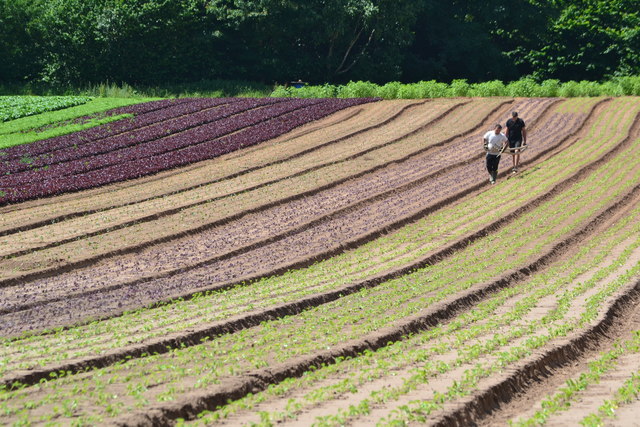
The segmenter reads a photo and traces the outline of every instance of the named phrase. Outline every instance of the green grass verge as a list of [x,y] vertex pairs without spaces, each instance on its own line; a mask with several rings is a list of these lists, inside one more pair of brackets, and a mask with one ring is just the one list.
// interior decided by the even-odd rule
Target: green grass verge
[[[98,114],[111,109],[154,100],[156,98],[98,98],[81,105],[9,121],[0,124],[0,148],[6,148],[11,146],[23,144],[70,133],[107,123],[131,115],[124,115],[113,118],[102,117]],[[76,119],[86,116],[93,116],[98,115],[87,123],[71,123]]]

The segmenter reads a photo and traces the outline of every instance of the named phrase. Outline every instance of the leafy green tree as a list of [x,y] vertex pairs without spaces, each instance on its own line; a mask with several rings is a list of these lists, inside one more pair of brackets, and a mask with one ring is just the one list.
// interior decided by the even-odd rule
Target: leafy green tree
[[379,1],[363,0],[299,0],[295,1],[263,0],[250,2],[241,0],[212,0],[209,4],[209,11],[223,27],[223,31],[232,48],[229,52],[235,63],[252,64],[253,72],[266,81],[300,78],[312,81],[343,81],[353,78],[382,80],[401,75],[400,62],[404,49],[411,40],[411,29],[415,19],[416,3],[408,0],[383,0]]

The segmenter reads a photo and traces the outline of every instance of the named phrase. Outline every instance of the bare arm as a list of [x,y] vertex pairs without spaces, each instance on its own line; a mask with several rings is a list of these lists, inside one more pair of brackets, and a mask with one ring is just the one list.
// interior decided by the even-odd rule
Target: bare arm
[[527,143],[527,134],[526,129],[524,126],[522,129],[523,144],[526,145]]

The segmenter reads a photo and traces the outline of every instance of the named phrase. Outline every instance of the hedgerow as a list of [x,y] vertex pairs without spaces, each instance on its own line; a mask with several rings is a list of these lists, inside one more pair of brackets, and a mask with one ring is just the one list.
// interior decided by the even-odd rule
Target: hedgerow
[[531,78],[527,77],[506,84],[498,80],[479,83],[471,83],[463,79],[454,80],[448,84],[432,80],[406,84],[398,82],[392,82],[380,85],[374,83],[359,81],[352,81],[344,85],[305,86],[301,88],[282,86],[277,86],[270,96],[275,97],[298,97],[302,98],[321,97],[336,97],[340,98],[363,97],[379,97],[385,99],[401,99],[455,97],[463,96],[478,97],[508,96],[517,97],[557,97],[634,96],[640,95],[640,76],[618,77],[606,82],[578,81],[559,82],[559,80],[551,79],[538,82]]

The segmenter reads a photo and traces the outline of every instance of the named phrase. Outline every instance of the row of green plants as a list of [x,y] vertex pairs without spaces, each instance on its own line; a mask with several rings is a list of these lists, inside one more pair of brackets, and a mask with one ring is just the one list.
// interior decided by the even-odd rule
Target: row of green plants
[[448,83],[431,80],[412,83],[391,82],[384,84],[378,84],[365,81],[354,81],[341,85],[324,84],[308,85],[298,88],[291,85],[283,85],[277,84],[273,86],[250,82],[217,80],[188,84],[161,87],[145,86],[135,87],[128,84],[104,83],[81,88],[46,89],[35,87],[0,87],[0,93],[33,93],[55,95],[62,93],[68,95],[77,94],[94,97],[139,98],[159,97],[163,98],[180,97],[227,97],[231,96],[252,97],[299,97],[316,98],[339,97],[379,97],[385,99],[406,99],[466,96],[489,97],[496,96],[543,97],[640,96],[640,76],[624,76],[601,82],[589,81],[562,81],[554,79],[538,81],[526,76],[519,80],[508,82],[497,80],[478,83],[471,83],[461,78]]
[[[579,423],[589,427],[596,427],[604,425],[605,421],[615,419],[618,409],[626,407],[638,400],[640,396],[640,371],[632,372],[630,378],[626,380],[622,386],[616,390],[612,398],[604,401],[597,411],[586,415]],[[636,340],[640,331],[634,331],[634,342]]]
[[[600,144],[591,144],[590,139],[547,162],[544,173],[530,174],[524,182],[512,181],[476,198],[470,199],[454,209],[445,209],[389,235],[378,239],[360,248],[314,265],[307,269],[288,272],[282,276],[263,280],[225,292],[214,292],[197,295],[193,300],[164,305],[151,310],[137,310],[122,317],[67,330],[61,330],[43,337],[33,336],[15,342],[5,341],[4,350],[20,348],[20,353],[29,361],[13,360],[25,369],[35,363],[45,365],[57,360],[62,360],[69,351],[75,356],[117,348],[127,342],[140,341],[193,326],[204,321],[213,321],[252,310],[292,301],[320,292],[335,289],[348,284],[412,262],[436,248],[486,224],[486,216],[496,209],[503,214],[523,204],[528,200],[547,191],[559,180],[568,176],[581,166],[591,161],[620,140],[631,123],[630,117],[624,121],[620,109],[629,107],[624,100],[617,100],[606,114],[602,114],[593,129],[606,123],[617,131],[607,132],[609,140],[602,140],[599,133],[593,136],[593,140],[600,140]],[[507,201],[499,206],[494,206],[486,201],[486,197]],[[50,352],[53,347],[59,351]],[[153,328],[145,326],[153,324]]]
[[45,112],[57,110],[79,105],[88,102],[91,98],[83,96],[52,96],[48,97],[34,96],[0,96],[0,123],[28,116],[39,114]]
[[[290,378],[261,392],[230,403],[214,411],[202,412],[197,424],[211,424],[246,411],[255,411],[259,405],[264,406],[275,400],[287,400],[284,410],[261,412],[259,425],[272,425],[297,418],[300,414],[334,401],[341,400],[365,387],[374,389],[367,397],[333,414],[316,419],[315,425],[343,425],[360,416],[368,415],[374,406],[396,401],[439,375],[445,375],[457,368],[474,365],[478,360],[497,360],[509,353],[509,346],[562,320],[564,315],[573,311],[567,303],[578,298],[589,290],[602,285],[604,279],[620,269],[640,244],[637,238],[630,244],[628,239],[640,230],[640,225],[628,216],[606,232],[587,242],[574,256],[525,282],[503,290],[470,311],[460,315],[445,325],[439,325],[424,332],[394,343],[375,352],[367,351],[355,357],[305,373],[301,378]],[[555,295],[561,295],[559,305],[533,323],[526,317]],[[443,393],[437,396],[439,402],[425,407],[432,406],[429,412],[439,409],[443,402],[459,397],[456,392],[463,392],[458,383],[451,387],[450,397]],[[375,381],[401,374],[405,381],[392,388],[375,388]],[[611,250],[626,241],[627,247],[616,260],[605,261]],[[593,278],[583,286],[575,279],[588,272],[594,272]],[[451,362],[444,362],[438,357],[447,354],[456,354]],[[427,414],[423,414],[412,421],[426,421]],[[404,407],[389,417],[395,421]],[[508,303],[510,308],[499,312]]]
[[[604,167],[568,191],[520,218],[497,233],[477,242],[448,260],[343,299],[338,302],[315,308],[296,316],[262,324],[258,327],[215,339],[196,346],[175,350],[168,354],[149,357],[94,371],[91,375],[66,376],[31,388],[3,393],[4,411],[17,415],[21,410],[47,409],[56,403],[77,397],[80,409],[86,404],[119,406],[121,411],[145,407],[152,401],[174,400],[190,390],[208,387],[217,383],[222,378],[315,352],[330,349],[348,339],[356,339],[420,312],[426,307],[465,290],[478,283],[486,282],[520,265],[581,224],[638,180],[627,179],[637,165],[618,155],[612,162],[616,167]],[[121,389],[123,385],[132,389],[146,388],[140,398],[114,395],[115,388]],[[496,243],[508,249],[495,258],[488,259],[482,254],[493,253]],[[616,191],[612,194],[600,185],[602,181],[609,182]],[[196,381],[192,385],[184,386],[190,379]],[[165,387],[159,391],[155,386],[160,384]]]
[[152,99],[112,98],[95,98],[79,105],[67,107],[53,111],[49,111],[0,123],[0,149],[63,135],[104,124],[124,118],[131,117],[129,114],[106,116],[104,112],[111,109],[135,104],[151,100]]
[[[565,385],[559,388],[558,391],[546,397],[540,402],[541,408],[528,418],[519,419],[511,424],[515,426],[524,427],[543,425],[552,417],[557,414],[570,409],[572,404],[579,400],[582,393],[588,390],[589,386],[596,384],[609,372],[615,370],[618,366],[619,361],[622,356],[640,353],[640,331],[635,331],[631,339],[621,343],[615,343],[612,349],[599,356],[596,360],[589,362],[587,370],[583,372],[577,377],[567,380]],[[583,418],[581,424],[592,426],[602,425],[602,417],[590,415]],[[604,402],[602,408],[601,415],[614,415],[617,404]],[[627,390],[623,385],[622,390]],[[629,380],[633,381],[634,377]]]
[[480,83],[470,83],[465,79],[454,80],[450,83],[446,83],[434,81],[424,81],[413,83],[390,82],[382,85],[364,81],[353,81],[343,85],[311,85],[298,88],[291,86],[276,86],[271,95],[275,97],[308,97],[313,98],[336,97],[344,98],[357,97],[379,97],[385,99],[407,99],[453,97],[493,97],[497,96],[524,97],[583,97],[606,96],[640,96],[640,76],[620,77],[604,82],[547,80],[540,82],[526,77],[516,81],[506,83],[498,80]]

